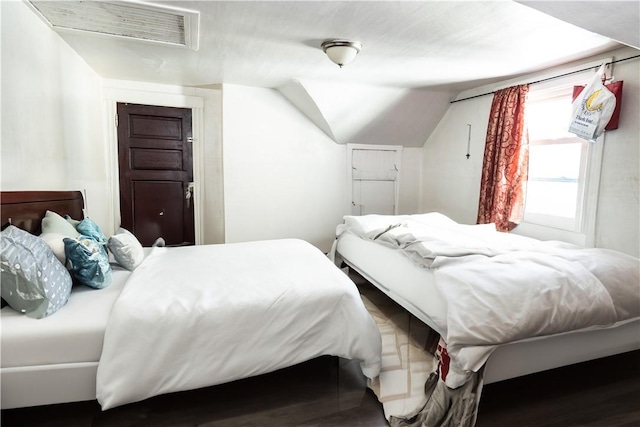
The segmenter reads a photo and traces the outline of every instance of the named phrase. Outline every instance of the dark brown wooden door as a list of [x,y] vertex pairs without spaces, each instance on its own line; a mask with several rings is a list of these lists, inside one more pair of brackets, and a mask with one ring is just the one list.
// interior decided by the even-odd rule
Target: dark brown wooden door
[[159,236],[169,245],[195,244],[193,199],[191,197],[189,184],[193,181],[192,154],[192,122],[190,109],[118,103],[117,107],[118,119],[118,144],[121,223],[123,227],[133,232],[144,246],[151,246]]

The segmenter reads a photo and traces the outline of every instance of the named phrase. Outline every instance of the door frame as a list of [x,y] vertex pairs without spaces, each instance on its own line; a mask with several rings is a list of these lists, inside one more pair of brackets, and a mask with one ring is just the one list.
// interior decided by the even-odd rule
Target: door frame
[[[194,229],[196,245],[203,243],[203,208],[204,192],[202,188],[204,170],[203,157],[204,125],[203,121],[205,101],[203,97],[184,94],[184,88],[172,86],[168,87],[156,85],[151,85],[155,90],[145,90],[140,88],[147,85],[143,83],[132,83],[137,89],[122,82],[111,81],[112,86],[104,86],[104,117],[105,135],[107,142],[107,153],[109,177],[108,182],[111,196],[108,202],[109,210],[109,219],[115,231],[120,226],[120,205],[118,161],[118,142],[117,129],[115,123],[117,111],[117,103],[127,103],[192,109],[193,163],[194,197]],[[170,92],[170,88],[176,91]]]

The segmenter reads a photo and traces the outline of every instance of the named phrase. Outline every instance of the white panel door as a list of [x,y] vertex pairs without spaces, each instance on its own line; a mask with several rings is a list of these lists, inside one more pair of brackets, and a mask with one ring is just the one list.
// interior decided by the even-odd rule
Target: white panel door
[[[357,204],[353,210],[353,214],[359,215],[374,214],[393,215],[395,212],[395,181],[358,181],[359,192]],[[354,181],[354,191],[356,186]]]
[[398,182],[401,147],[379,146],[348,144],[349,178],[352,190],[351,199],[351,215],[377,214],[392,215],[397,213],[398,187]]

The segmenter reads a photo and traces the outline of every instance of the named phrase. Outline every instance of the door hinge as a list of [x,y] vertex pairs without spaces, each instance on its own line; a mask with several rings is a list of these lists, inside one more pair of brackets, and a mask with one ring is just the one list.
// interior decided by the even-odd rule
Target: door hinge
[[119,117],[117,113],[116,112],[114,119],[115,127],[117,128],[119,124]]

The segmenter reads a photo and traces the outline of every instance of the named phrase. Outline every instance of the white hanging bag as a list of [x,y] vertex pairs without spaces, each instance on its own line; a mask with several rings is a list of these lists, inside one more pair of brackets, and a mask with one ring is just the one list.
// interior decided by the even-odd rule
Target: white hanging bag
[[614,111],[616,103],[616,99],[613,93],[606,88],[602,81],[604,73],[605,64],[602,65],[591,80],[573,102],[571,120],[569,131],[579,137],[590,141],[594,141],[602,134]]

